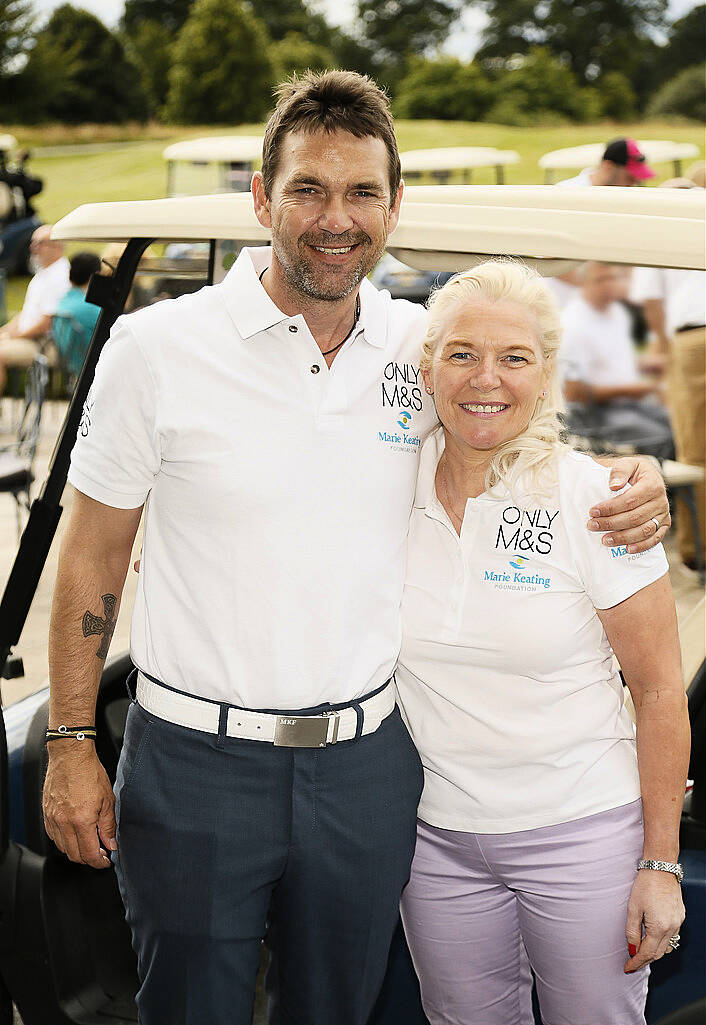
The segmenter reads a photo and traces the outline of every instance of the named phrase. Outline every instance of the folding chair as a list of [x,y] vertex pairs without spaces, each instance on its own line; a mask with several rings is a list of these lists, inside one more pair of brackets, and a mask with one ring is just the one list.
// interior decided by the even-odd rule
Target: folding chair
[[19,421],[16,440],[10,444],[0,447],[0,491],[12,494],[16,503],[18,539],[21,533],[21,507],[29,511],[30,503],[30,489],[34,479],[32,468],[39,435],[41,417],[49,375],[48,361],[44,355],[38,355],[28,369],[26,374],[24,408]]

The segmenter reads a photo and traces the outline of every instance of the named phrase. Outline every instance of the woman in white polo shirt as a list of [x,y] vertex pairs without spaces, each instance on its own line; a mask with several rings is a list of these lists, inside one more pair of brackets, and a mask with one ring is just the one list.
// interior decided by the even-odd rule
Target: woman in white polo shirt
[[[688,724],[674,608],[662,546],[638,555],[623,547],[608,547],[585,527],[581,514],[605,493],[608,470],[559,443],[557,360],[560,328],[554,300],[540,277],[517,263],[490,261],[450,281],[433,299],[421,366],[442,425],[424,444],[410,532],[407,580],[403,602],[404,637],[397,678],[400,704],[425,766],[425,783],[411,880],[403,898],[403,921],[420,982],[425,1010],[432,1025],[531,1025],[531,968],[546,1025],[640,1025],[644,1020],[648,963],[676,946],[683,911],[678,876],[678,829],[688,761]],[[612,653],[618,656],[636,708],[637,741]]]

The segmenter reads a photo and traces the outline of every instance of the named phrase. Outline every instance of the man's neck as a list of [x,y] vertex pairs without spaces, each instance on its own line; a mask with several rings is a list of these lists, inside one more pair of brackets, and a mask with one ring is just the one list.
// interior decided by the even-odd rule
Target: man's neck
[[57,256],[45,263],[39,266],[38,271],[44,271],[48,269],[52,266],[57,262],[63,258],[62,255],[57,255]]
[[288,316],[302,315],[319,347],[324,352],[330,349],[343,339],[354,323],[356,315],[358,289],[339,300],[320,300],[304,295],[293,288],[289,282],[281,266],[273,255],[272,263],[261,278],[261,282],[266,292],[281,312]]
[[600,304],[590,299],[585,295],[583,295],[583,299],[588,306],[596,312],[600,314],[606,314],[613,304],[612,302]]

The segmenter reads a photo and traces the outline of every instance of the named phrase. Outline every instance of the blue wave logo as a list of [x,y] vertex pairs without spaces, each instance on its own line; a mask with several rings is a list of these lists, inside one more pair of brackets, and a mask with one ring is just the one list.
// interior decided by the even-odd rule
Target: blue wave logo
[[399,418],[397,424],[404,430],[409,430],[409,426],[412,420],[412,416],[409,412],[402,410],[404,411],[400,411]]
[[509,560],[509,564],[515,569],[519,570],[523,569],[530,560],[521,556],[517,556],[513,559]]

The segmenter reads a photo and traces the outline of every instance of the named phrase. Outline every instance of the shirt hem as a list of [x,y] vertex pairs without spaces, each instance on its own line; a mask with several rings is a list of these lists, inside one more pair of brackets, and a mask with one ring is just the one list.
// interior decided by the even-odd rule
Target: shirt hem
[[648,571],[637,577],[632,576],[614,588],[604,594],[591,596],[594,603],[594,607],[599,610],[606,610],[618,604],[637,593],[645,587],[657,581],[669,572],[668,564],[659,567],[660,572],[655,573],[656,567],[652,567],[652,572]]
[[568,823],[632,803],[641,797],[640,789],[635,792],[625,793],[605,801],[600,801],[582,808],[578,808],[568,814],[558,811],[534,817],[517,820],[508,825],[507,820],[476,820],[436,814],[425,809],[423,800],[420,804],[417,817],[425,823],[436,828],[472,833],[501,835]]
[[69,471],[68,480],[78,491],[90,498],[112,507],[122,509],[133,509],[142,506],[146,500],[147,494],[124,493],[117,492],[95,481],[78,468],[72,465]]

